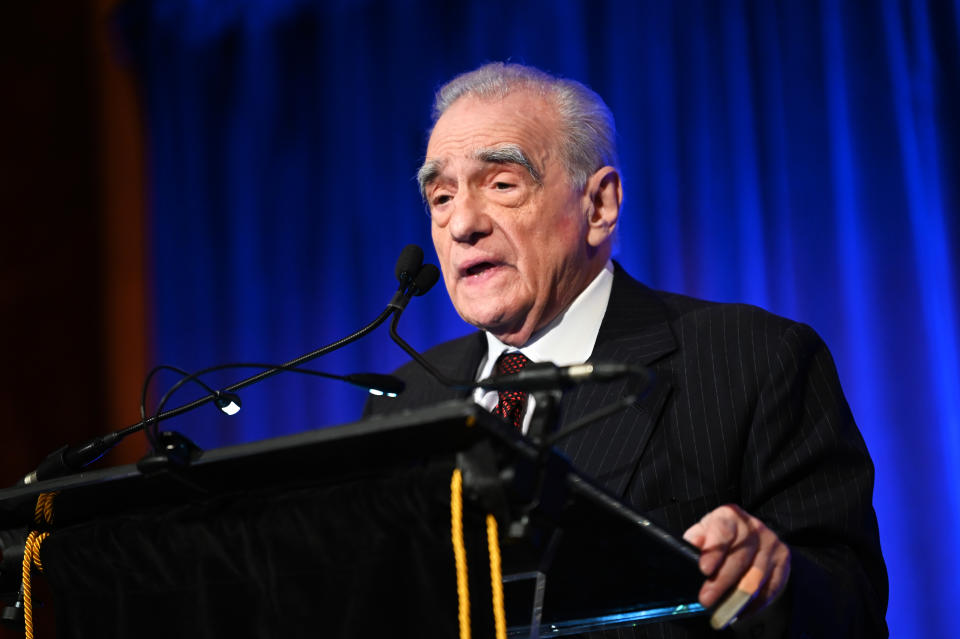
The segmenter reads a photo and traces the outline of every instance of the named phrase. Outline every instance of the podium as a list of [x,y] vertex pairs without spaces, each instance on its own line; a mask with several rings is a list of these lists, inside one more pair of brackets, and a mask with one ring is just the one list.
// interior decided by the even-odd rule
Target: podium
[[471,402],[458,401],[262,441],[206,451],[193,463],[144,475],[133,465],[99,470],[0,491],[0,531],[33,526],[37,496],[56,491],[50,534],[40,549],[46,581],[52,592],[59,637],[369,637],[379,636],[456,637],[464,621],[458,615],[457,574],[451,542],[451,476],[458,468],[463,484],[463,535],[472,637],[493,637],[497,605],[492,598],[493,553],[484,522],[494,515],[508,637],[559,636],[704,614],[696,600],[702,577],[697,567],[698,551],[619,502],[553,450],[543,451],[510,427]]

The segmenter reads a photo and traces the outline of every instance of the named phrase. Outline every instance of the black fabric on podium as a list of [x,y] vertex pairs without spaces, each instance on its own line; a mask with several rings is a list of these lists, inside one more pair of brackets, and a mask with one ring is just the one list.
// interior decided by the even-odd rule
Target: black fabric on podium
[[[370,479],[333,486],[274,489],[230,495],[79,524],[55,531],[42,547],[42,561],[54,598],[59,638],[162,637],[312,637],[349,638],[387,636],[452,637],[458,636],[456,580],[450,531],[450,466],[415,470],[387,478]],[[493,636],[488,556],[482,515],[466,508],[464,526],[468,557],[473,636]]]

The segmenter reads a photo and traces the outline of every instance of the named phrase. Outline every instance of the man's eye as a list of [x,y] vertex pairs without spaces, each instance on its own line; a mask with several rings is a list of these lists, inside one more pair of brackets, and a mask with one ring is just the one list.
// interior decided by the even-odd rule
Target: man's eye
[[511,183],[505,182],[495,182],[493,186],[497,190],[506,190],[515,186]]
[[452,196],[448,194],[441,194],[443,195],[438,195],[434,197],[432,201],[432,205],[437,206],[444,204],[451,200]]

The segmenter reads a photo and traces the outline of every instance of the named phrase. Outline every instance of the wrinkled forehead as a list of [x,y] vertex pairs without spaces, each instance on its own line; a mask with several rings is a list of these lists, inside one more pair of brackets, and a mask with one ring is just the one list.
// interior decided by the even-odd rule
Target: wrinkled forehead
[[552,143],[559,127],[555,107],[543,96],[527,91],[520,91],[503,97],[485,98],[468,95],[457,100],[438,118],[429,137],[426,154],[427,159],[446,157],[471,158],[481,149],[513,145],[521,148],[529,155]]
[[422,177],[431,177],[450,163],[462,160],[519,164],[537,177],[541,175],[558,139],[558,119],[554,106],[543,96],[527,91],[522,91],[499,98],[462,97],[452,104],[438,119],[428,141],[425,160],[421,172]]

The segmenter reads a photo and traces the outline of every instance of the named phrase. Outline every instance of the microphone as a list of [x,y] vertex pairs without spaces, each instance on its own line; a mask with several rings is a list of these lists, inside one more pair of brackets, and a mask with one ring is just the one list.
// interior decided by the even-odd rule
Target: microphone
[[440,277],[440,272],[439,268],[429,263],[422,266],[416,276],[410,289],[413,296],[422,296],[427,292],[436,284]]
[[[586,363],[560,367],[551,362],[531,363],[515,374],[489,377],[481,381],[451,379],[442,373],[417,351],[400,337],[397,331],[398,322],[406,304],[397,308],[390,326],[390,337],[429,374],[444,386],[456,390],[470,390],[478,387],[501,391],[515,390],[532,392],[542,390],[565,389],[580,383],[609,381],[626,376],[642,377],[648,385],[652,377],[650,371],[643,367],[619,363]],[[431,264],[425,264],[415,280],[416,295],[422,295],[439,280],[439,269]],[[423,275],[428,269],[432,271],[427,275]]]
[[395,275],[402,287],[411,283],[420,269],[423,261],[423,251],[421,247],[413,244],[408,244],[401,252],[395,266]]
[[[73,473],[98,460],[125,437],[140,428],[128,428],[92,438],[77,446],[65,445],[51,453],[40,463],[36,469],[22,478],[19,485],[29,485],[40,481]],[[187,372],[175,367],[162,365],[154,368],[147,377],[147,383],[156,372],[165,369],[187,375],[189,380],[203,387],[221,410],[228,415],[232,415],[239,411],[240,399],[233,393],[215,390],[196,377],[190,377]],[[144,419],[144,405],[147,388],[145,384],[141,406],[141,418]]]
[[[272,376],[284,370],[292,370],[300,365],[341,348],[367,335],[385,322],[388,317],[398,309],[405,308],[416,282],[415,274],[420,272],[424,252],[418,245],[408,244],[401,252],[395,264],[395,275],[399,282],[399,287],[383,311],[371,322],[354,333],[332,343],[278,366],[271,367],[247,379],[227,387],[225,391],[234,392]],[[143,418],[140,422],[129,429],[152,428],[152,432],[148,430],[148,437],[154,445],[159,422],[191,410],[211,400],[211,396],[207,396],[166,412],[159,411],[151,418]],[[392,391],[383,393],[389,396]]]
[[[345,346],[368,334],[384,323],[394,312],[405,307],[411,296],[424,294],[437,280],[439,273],[435,266],[431,269],[436,272],[431,276],[428,270],[419,281],[417,277],[422,271],[423,250],[412,243],[403,249],[395,265],[395,274],[399,282],[399,288],[385,308],[373,321],[352,334],[279,366],[256,366],[268,369],[219,391],[208,389],[210,394],[165,412],[158,410],[154,416],[147,418],[144,409],[147,384],[159,367],[150,372],[146,379],[141,404],[141,421],[124,429],[96,437],[78,446],[64,446],[47,456],[37,469],[23,478],[18,484],[28,484],[76,472],[101,457],[127,435],[142,429],[153,427],[153,433],[147,433],[152,445],[156,446],[156,432],[159,422],[187,412],[211,401],[221,404],[221,410],[230,407],[231,403],[240,406],[235,391],[263,380],[284,370],[295,370],[302,364]],[[391,376],[368,377],[375,374],[356,374],[342,377],[345,380],[389,396],[403,392],[402,381]],[[323,376],[327,374],[302,369],[298,371]],[[188,377],[186,371],[167,366]]]
[[[192,374],[173,366],[161,365],[151,370],[147,377],[147,384],[159,370],[169,370],[180,373],[184,376],[164,395],[157,412],[166,415],[161,409],[173,392],[189,382],[197,383],[210,393],[203,398],[203,402],[212,400],[223,413],[233,415],[240,411],[241,399],[229,390],[215,390],[201,380],[198,376],[219,370],[234,368],[246,368],[277,369],[343,381],[365,389],[372,394],[390,397],[395,397],[404,390],[405,383],[395,376],[372,373],[358,373],[342,376],[309,369],[277,366],[273,364],[251,363],[230,363],[207,368]],[[157,416],[149,418],[143,417],[141,422],[127,428],[92,438],[76,446],[63,446],[47,456],[35,470],[27,475],[20,481],[20,485],[29,485],[41,481],[74,473],[97,460],[127,436],[157,422]],[[148,437],[155,448],[158,437],[157,433],[148,431]],[[146,383],[141,406],[141,415],[145,415]]]
[[[287,371],[342,381],[362,388],[375,395],[395,398],[405,389],[405,383],[395,376],[375,373],[357,373],[344,376],[286,365],[255,363],[230,363],[209,367],[193,373],[187,373],[164,394],[158,404],[155,416],[149,425],[153,428],[146,430],[152,446],[156,449],[158,418],[167,402],[177,390],[187,383],[193,381],[198,381],[199,376],[220,370],[236,368],[260,368],[276,372]],[[232,415],[240,410],[240,398],[231,392],[242,383],[230,386],[225,390],[211,391],[215,402],[225,413]],[[148,424],[146,419],[127,430],[131,433]],[[233,412],[228,412],[232,400]],[[141,414],[145,406],[141,403]],[[222,404],[228,404],[225,408]]]
[[626,376],[643,378],[647,384],[651,378],[650,372],[643,367],[619,363],[587,363],[564,366],[558,366],[550,362],[529,364],[516,373],[489,377],[476,382],[476,386],[490,390],[505,391],[524,391],[529,392],[542,390],[565,389],[581,383],[610,381]]
[[[456,390],[469,390],[480,387],[491,390],[504,391],[514,390],[534,392],[565,389],[580,383],[610,381],[627,376],[642,378],[644,390],[637,394],[632,394],[586,416],[550,436],[544,443],[548,448],[566,437],[600,419],[625,408],[635,402],[641,393],[651,386],[654,373],[645,367],[619,363],[597,363],[589,362],[567,366],[558,366],[550,362],[529,364],[515,374],[488,377],[478,382],[451,379],[442,373],[400,337],[397,331],[398,323],[406,303],[396,309],[389,331],[392,339],[431,376],[443,386]],[[422,294],[436,283],[436,278],[429,282],[424,279]],[[554,410],[547,405],[547,420]],[[423,269],[434,265],[426,264]],[[439,270],[433,267],[438,276]]]
[[[397,331],[398,322],[410,299],[408,295],[404,304],[397,307],[389,331],[391,338],[399,346],[430,375],[444,386],[457,390],[469,390],[476,387],[476,383],[472,380],[455,380],[446,376],[432,365],[417,351],[400,337]],[[414,284],[411,288],[416,296],[424,295],[438,281],[440,274],[439,270],[435,265],[425,264],[417,276]]]
[[[405,271],[401,274],[398,267],[397,277],[401,282],[400,287],[388,306],[392,307],[398,316],[403,311],[413,296],[421,296],[436,284],[440,276],[440,271],[435,265],[429,264],[422,265],[418,263],[415,275],[411,276],[409,271]],[[404,251],[406,253],[411,247],[416,248],[422,262],[422,249],[410,244]],[[402,253],[401,258],[405,257]]]

